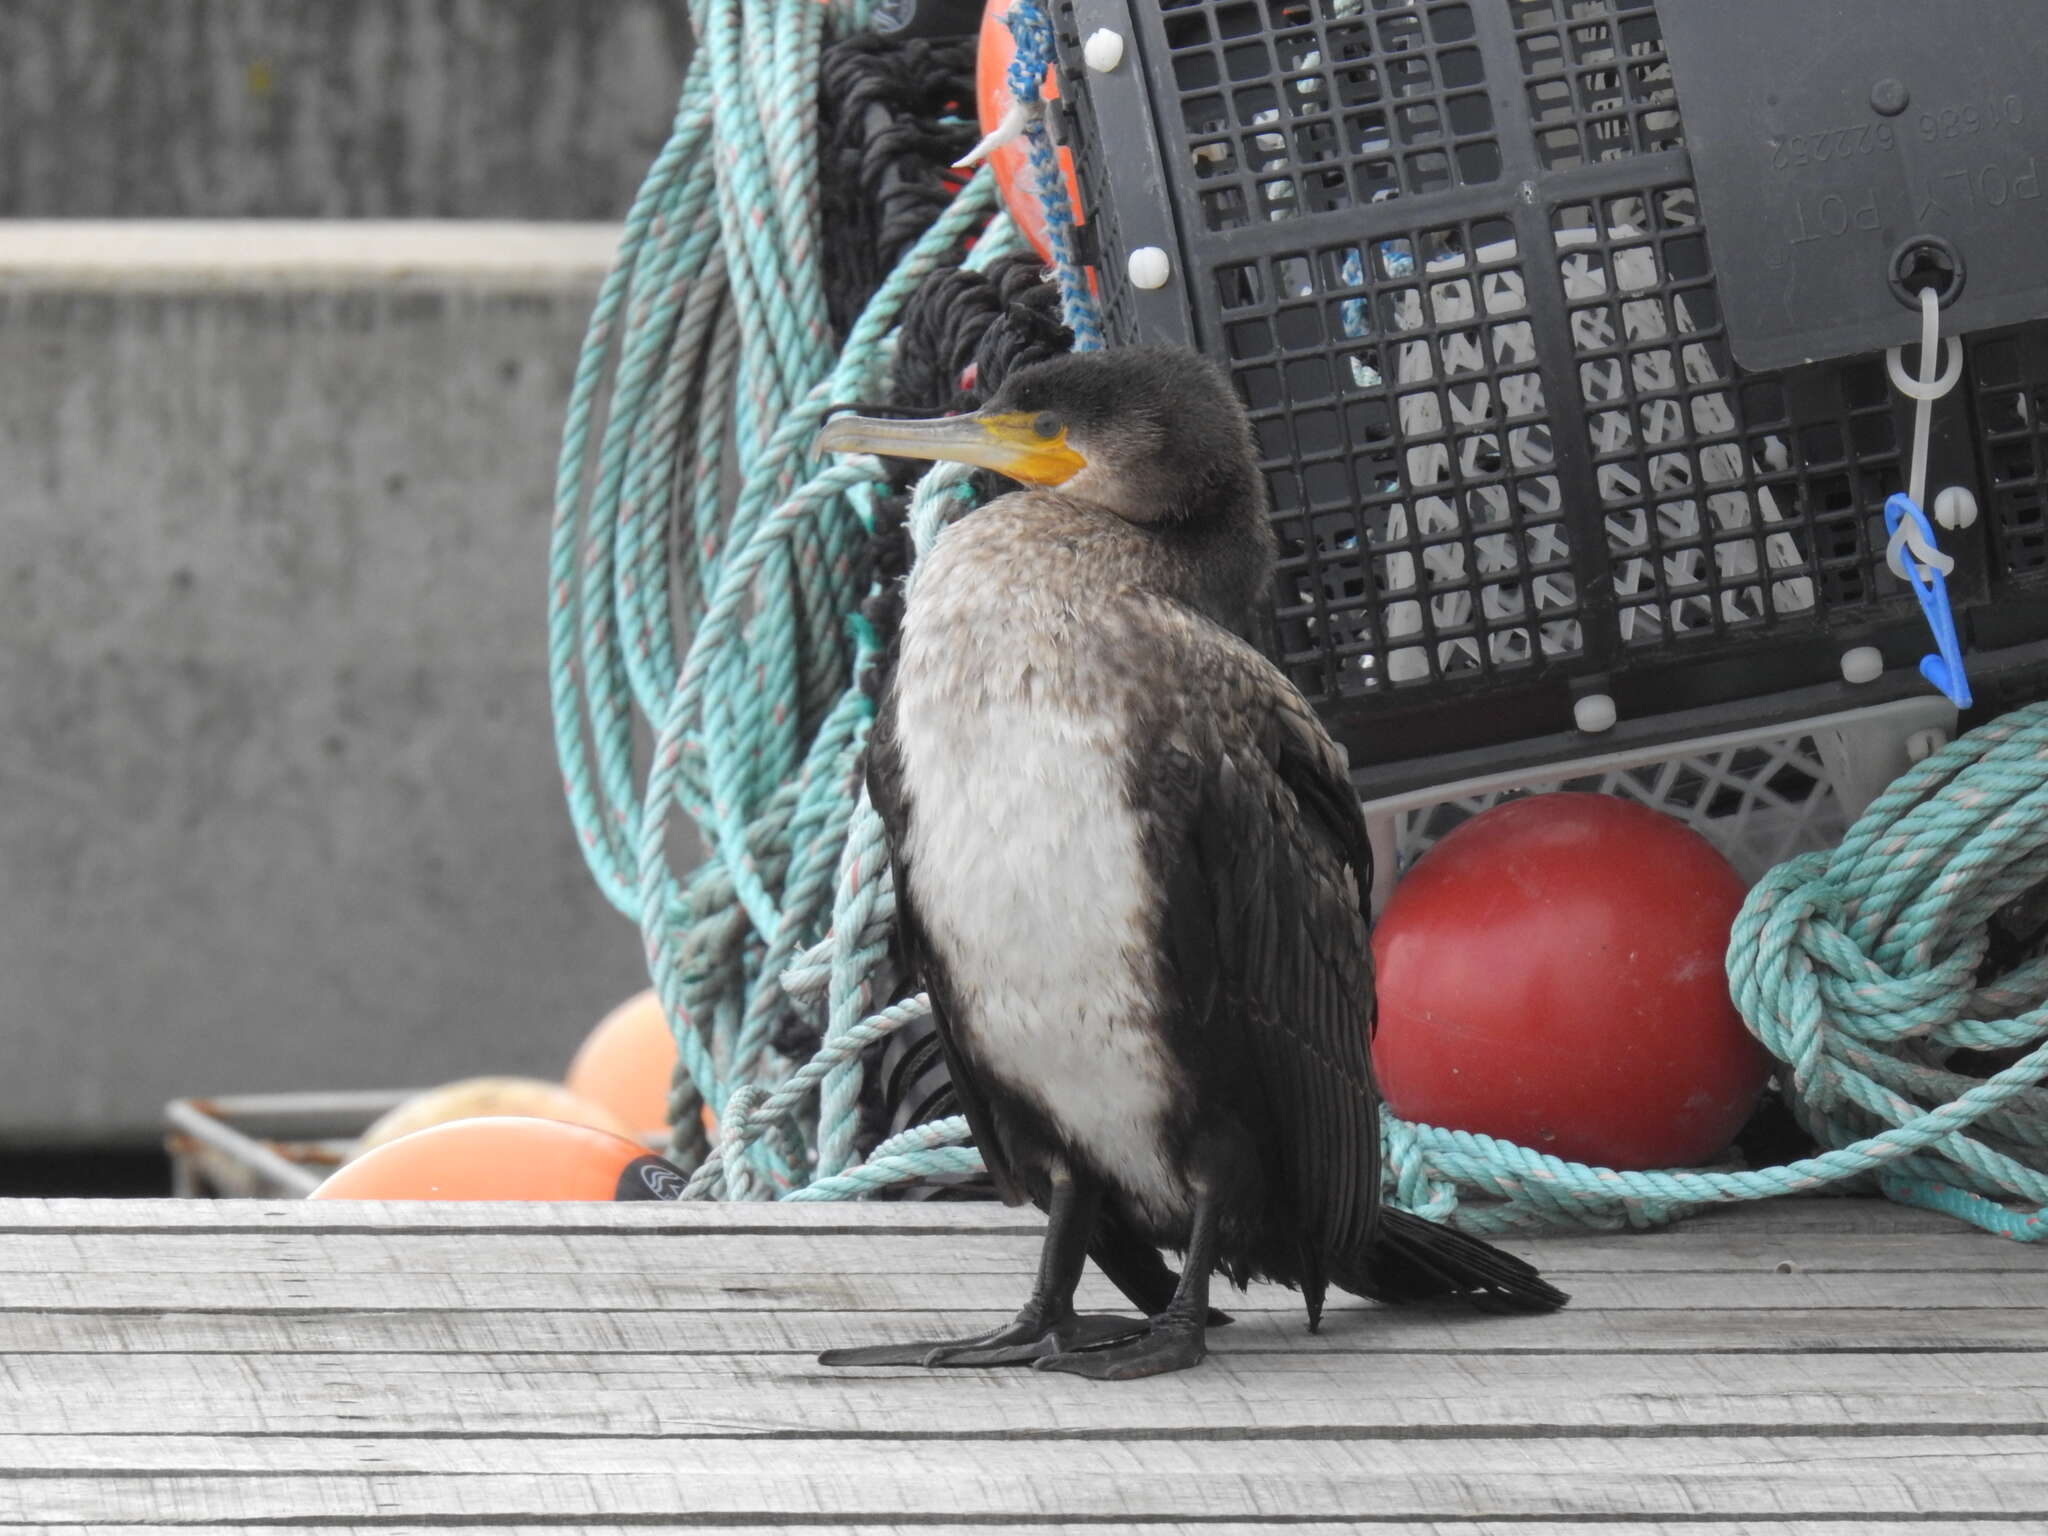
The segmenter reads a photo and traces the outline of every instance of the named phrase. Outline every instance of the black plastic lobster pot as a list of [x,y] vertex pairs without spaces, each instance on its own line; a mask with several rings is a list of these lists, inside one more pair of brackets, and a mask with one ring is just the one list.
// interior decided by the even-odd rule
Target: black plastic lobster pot
[[[1935,408],[1928,495],[1953,484],[1975,497],[1975,522],[1938,532],[1973,683],[1987,702],[2037,690],[2048,627],[2048,530],[2043,521],[2043,417],[2048,401],[2048,62],[2048,10],[2030,0],[1446,0],[1054,0],[1063,96],[1054,129],[1072,147],[1087,220],[1082,236],[1111,342],[1187,342],[1226,365],[1254,419],[1282,554],[1264,643],[1345,742],[1367,796],[1504,767],[1561,762],[1616,743],[1668,740],[1927,693],[1916,664],[1934,643],[1911,589],[1886,567],[1883,504],[1907,477],[1913,406],[1888,383],[1883,349],[1900,344],[1917,371],[1920,287],[1940,293],[1942,334],[1964,338],[1962,380]],[[1611,698],[1618,723],[1595,739],[1573,706],[1590,693]],[[1881,676],[1846,682],[1845,652],[1881,651]]]

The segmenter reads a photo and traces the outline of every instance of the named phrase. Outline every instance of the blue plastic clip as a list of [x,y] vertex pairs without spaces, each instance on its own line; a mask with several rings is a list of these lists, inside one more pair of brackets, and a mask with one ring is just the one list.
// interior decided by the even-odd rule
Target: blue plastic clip
[[1923,510],[1904,493],[1896,493],[1885,502],[1884,515],[1888,535],[1898,535],[1902,524],[1908,524],[1900,554],[1909,580],[1935,638],[1939,654],[1924,656],[1919,667],[1923,677],[1960,708],[1969,708],[1972,700],[1942,569],[1921,559],[1922,551],[1939,554],[1932,528]]

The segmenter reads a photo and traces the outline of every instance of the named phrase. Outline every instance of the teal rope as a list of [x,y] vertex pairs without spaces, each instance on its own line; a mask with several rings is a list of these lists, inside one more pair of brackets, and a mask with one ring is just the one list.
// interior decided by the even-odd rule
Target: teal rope
[[[897,266],[839,349],[829,339],[817,242],[816,71],[826,32],[864,21],[866,3],[821,7],[812,0],[695,0],[690,14],[699,42],[669,136],[636,198],[590,324],[565,423],[550,555],[550,684],[566,798],[581,848],[602,893],[640,923],[649,970],[679,1044],[672,1152],[697,1176],[694,1193],[792,1193],[853,1168],[859,1049],[906,1021],[883,974],[891,906],[878,827],[853,836],[855,771],[871,708],[853,682],[873,649],[848,623],[863,597],[854,580],[877,464],[815,461],[809,448],[829,402],[885,386],[895,318],[919,281],[978,235],[977,262],[1015,244],[986,174],[974,180]],[[862,1189],[960,1168],[962,1134],[924,1127],[918,1141],[880,1149],[854,1181]],[[784,1022],[815,1013],[827,1024],[827,1046],[811,1064],[787,1063],[769,1045]],[[812,991],[785,981],[823,946],[828,962]],[[687,874],[674,861],[693,830],[711,856]],[[716,1156],[697,1122],[700,1101],[720,1119]]]
[[[883,832],[856,773],[872,708],[853,682],[872,656],[852,572],[882,474],[872,460],[816,462],[809,448],[827,404],[885,384],[895,321],[915,284],[972,238],[975,267],[1017,247],[982,171],[898,265],[836,354],[826,335],[816,243],[814,76],[825,27],[860,23],[867,6],[798,0],[695,0],[699,43],[672,128],[626,220],[617,261],[596,303],[565,422],[549,568],[550,684],[566,800],[581,848],[603,895],[640,924],[649,970],[680,1045],[673,1148],[694,1197],[839,1199],[982,1167],[958,1118],[914,1128],[859,1157],[855,1135],[863,1053],[926,1011],[922,997],[897,1003],[887,956],[894,911]],[[2048,1223],[2048,959],[1978,988],[1985,926],[1999,905],[2048,877],[2048,706],[2033,706],[1971,734],[1917,767],[1869,808],[1838,849],[1781,865],[1752,892],[1730,944],[1730,985],[1749,1026],[1779,1059],[1794,1107],[1824,1150],[1783,1168],[1629,1172],[1575,1165],[1507,1142],[1385,1117],[1389,1194],[1404,1207],[1483,1232],[1561,1224],[1606,1228],[1658,1224],[1709,1204],[1803,1192],[1855,1180],[2013,1237],[2038,1240]],[[1032,146],[1070,320],[1088,338],[1085,279],[1071,257],[1063,186],[1041,126]],[[964,470],[943,465],[918,484],[908,521],[920,552],[968,505]],[[1037,6],[1018,0],[1019,99],[1032,100],[1049,37]],[[1942,1071],[1938,1054],[1959,1047],[2028,1051],[1983,1083]],[[823,1023],[823,1046],[807,1063],[784,1062],[768,1043],[793,1018]],[[686,875],[674,867],[690,823],[709,856]],[[699,1097],[720,1119],[716,1149],[698,1128]]]

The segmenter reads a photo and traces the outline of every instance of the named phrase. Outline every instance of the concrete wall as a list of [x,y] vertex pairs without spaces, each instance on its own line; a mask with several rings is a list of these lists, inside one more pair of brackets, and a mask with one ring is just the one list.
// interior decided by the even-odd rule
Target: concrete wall
[[688,49],[684,0],[6,0],[0,7],[0,216],[58,218],[147,217],[470,217],[594,219],[620,217],[668,126]]
[[[0,267],[0,1144],[149,1135],[170,1095],[422,1083],[488,1070],[557,1074],[589,1023],[644,980],[635,931],[597,898],[570,836],[553,758],[544,668],[545,549],[561,409],[611,230],[559,229],[522,272],[466,272],[458,249],[399,278],[308,257],[300,237],[295,280],[241,288],[139,263],[114,278]],[[345,225],[353,250],[390,244]],[[455,232],[502,251],[488,229]]]
[[688,55],[685,0],[0,0],[0,1146],[153,1139],[172,1095],[414,1085],[490,1070],[556,1075],[591,1022],[645,979],[634,927],[602,904],[572,843],[554,764],[544,667],[545,544],[562,411],[588,310],[624,209],[667,130]]

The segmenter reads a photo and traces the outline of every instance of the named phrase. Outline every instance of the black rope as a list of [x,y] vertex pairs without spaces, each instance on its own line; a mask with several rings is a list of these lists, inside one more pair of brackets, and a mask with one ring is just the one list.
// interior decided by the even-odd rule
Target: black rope
[[983,273],[952,266],[931,273],[905,306],[895,361],[892,400],[904,407],[964,411],[978,408],[1017,369],[1070,351],[1073,337],[1060,320],[1058,294],[1035,255],[1024,254],[999,260]]
[[[906,412],[965,412],[980,408],[1016,370],[1070,351],[1073,337],[1060,320],[1058,294],[1035,256],[1027,254],[1002,259],[983,271],[944,267],[927,277],[905,306],[895,357],[891,404]],[[908,491],[923,466],[901,461],[890,466],[895,495],[877,504],[877,525],[867,545],[868,569],[873,585],[863,613],[878,642],[879,657],[861,685],[878,699],[893,665],[903,603],[902,580],[912,561],[907,524]],[[980,499],[987,500],[1011,484],[997,475],[979,472]]]
[[975,43],[972,38],[898,39],[863,32],[829,47],[821,58],[820,97],[822,250],[828,313],[842,338],[889,271],[946,206],[958,182],[948,168],[975,143]]

